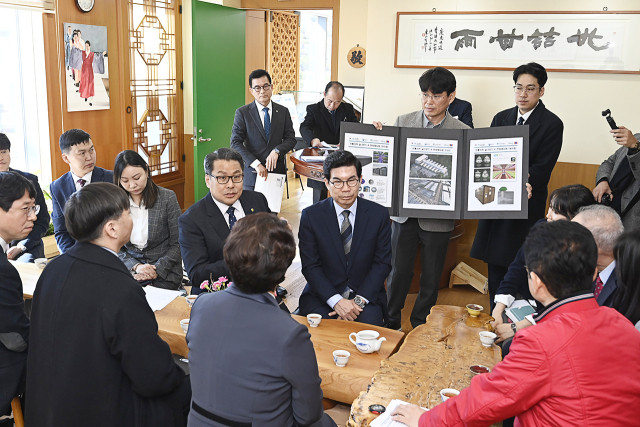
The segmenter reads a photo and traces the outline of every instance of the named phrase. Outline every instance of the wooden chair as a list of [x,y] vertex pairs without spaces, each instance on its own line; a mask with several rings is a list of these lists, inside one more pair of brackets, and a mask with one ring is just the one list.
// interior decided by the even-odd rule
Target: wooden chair
[[16,427],[24,427],[24,419],[20,401],[20,397],[16,397],[12,400],[11,405],[12,411],[13,413],[14,423]]

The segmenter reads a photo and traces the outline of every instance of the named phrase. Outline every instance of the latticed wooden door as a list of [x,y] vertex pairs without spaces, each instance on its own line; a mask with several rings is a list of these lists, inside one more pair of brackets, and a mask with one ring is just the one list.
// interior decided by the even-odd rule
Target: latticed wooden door
[[268,28],[268,43],[267,70],[271,74],[274,86],[273,93],[278,93],[283,90],[288,90],[297,91],[299,88],[299,56],[300,36],[299,15],[292,12],[280,12],[272,11]]
[[180,157],[181,153],[179,132],[182,128],[181,104],[177,66],[179,59],[176,50],[176,22],[179,18],[177,0],[128,0],[129,41],[130,61],[130,83],[131,105],[130,116],[132,121],[133,147],[148,163],[153,176],[172,174],[180,171]]

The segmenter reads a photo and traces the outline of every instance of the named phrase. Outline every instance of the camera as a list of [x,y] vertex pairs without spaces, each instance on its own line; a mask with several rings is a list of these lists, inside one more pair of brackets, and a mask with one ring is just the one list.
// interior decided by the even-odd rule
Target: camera
[[605,193],[602,197],[600,203],[606,206],[610,206],[611,202],[611,196],[609,193]]
[[603,115],[606,119],[612,130],[618,129],[618,127],[614,120],[611,116],[611,112],[610,109],[607,109],[602,112],[602,117]]

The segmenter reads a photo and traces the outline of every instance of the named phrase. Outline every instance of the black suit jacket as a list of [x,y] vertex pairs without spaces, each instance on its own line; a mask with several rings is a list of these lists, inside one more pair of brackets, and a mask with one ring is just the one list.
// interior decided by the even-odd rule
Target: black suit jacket
[[[305,142],[310,146],[313,139],[317,138],[329,144],[336,145],[340,143],[340,122],[358,122],[352,105],[344,102],[335,110],[335,127],[331,115],[324,104],[324,100],[320,100],[318,103],[307,105],[307,114],[300,126],[300,132]],[[326,189],[324,182],[313,180],[309,178],[307,182],[311,188]]]
[[326,301],[336,294],[341,294],[346,290],[347,286],[372,304],[380,304],[386,314],[387,300],[384,282],[391,269],[391,226],[388,210],[379,204],[358,197],[356,215],[351,250],[347,261],[340,234],[339,225],[333,200],[329,198],[304,209],[301,216],[299,232],[299,245],[303,276],[308,282],[300,299],[300,313],[310,313],[316,308],[326,305]]
[[255,187],[256,171],[250,165],[257,159],[264,165],[269,154],[277,147],[280,152],[276,167],[273,173],[286,174],[286,153],[292,150],[296,143],[294,130],[289,110],[282,105],[272,102],[272,112],[270,134],[268,142],[255,101],[236,109],[230,142],[230,146],[241,154],[245,162],[244,175],[244,188],[251,188]]
[[[230,233],[229,226],[220,210],[213,200],[211,194],[207,193],[203,198],[188,209],[179,219],[179,240],[183,263],[192,284],[191,294],[201,294],[200,284],[211,277],[215,280],[222,276],[229,277],[230,273],[223,256],[223,249],[226,239]],[[266,198],[263,194],[244,189],[239,199],[246,215],[262,212],[270,212]]]
[[[51,183],[50,187],[53,209],[52,217],[57,245],[61,253],[65,252],[75,244],[75,240],[69,235],[66,226],[64,214],[64,209],[66,201],[76,190],[75,183],[70,171]],[[100,182],[106,182],[113,183],[113,172],[99,167],[94,167],[91,183]]]
[[[528,219],[524,220],[504,219],[480,220],[470,255],[485,262],[506,267],[513,261],[519,248],[522,246],[531,226],[544,217],[548,191],[547,186],[561,150],[562,145],[563,123],[556,115],[546,109],[541,99],[538,105],[529,117],[525,124],[529,126],[529,177],[528,181],[532,187],[532,196],[528,204]],[[496,114],[490,127],[503,126],[511,126],[516,125],[518,106]]]
[[[617,288],[617,268],[614,268],[614,271],[610,275],[603,287],[603,288],[596,300],[600,306],[612,307],[613,297],[615,292]],[[596,282],[593,282],[593,288],[595,291]]]
[[35,253],[38,249],[38,247],[43,245],[42,238],[48,230],[50,221],[50,217],[42,189],[39,184],[37,176],[26,172],[10,169],[11,170],[19,173],[32,182],[36,190],[36,196],[35,203],[40,206],[40,210],[38,214],[32,230],[28,236],[24,239],[19,241],[13,241],[11,246],[15,246],[21,244],[26,248],[25,252],[34,254],[34,258],[38,258]]
[[117,256],[96,245],[80,242],[48,264],[40,277],[34,294],[31,321],[31,337],[27,368],[27,400],[26,425],[46,427],[63,426],[179,426],[182,415],[179,401],[173,393],[184,381],[184,372],[174,363],[169,346],[157,335],[158,327],[154,314],[146,300],[144,291]]
[[[18,383],[18,379],[22,374],[22,369],[14,368],[8,368],[27,359],[27,348],[29,340],[29,320],[24,311],[23,289],[21,280],[18,272],[9,262],[4,252],[0,247],[0,388],[8,384],[14,385]],[[0,416],[4,414],[4,411],[10,403],[12,398],[17,395],[16,390],[10,390],[2,389],[0,393]]]
[[472,105],[467,101],[458,98],[454,98],[454,101],[449,105],[448,110],[451,115],[455,118],[466,124],[473,129],[472,109]]

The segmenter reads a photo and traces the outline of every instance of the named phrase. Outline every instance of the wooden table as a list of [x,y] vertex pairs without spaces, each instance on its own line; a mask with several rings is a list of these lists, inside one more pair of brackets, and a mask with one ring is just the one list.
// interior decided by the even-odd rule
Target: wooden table
[[168,343],[171,349],[172,353],[180,355],[184,357],[188,357],[188,347],[185,339],[186,334],[182,329],[180,325],[180,320],[190,318],[190,313],[191,309],[186,302],[185,297],[180,296],[176,298],[163,309],[154,313],[158,324],[158,334],[164,341]]
[[371,421],[377,417],[368,411],[370,404],[381,404],[387,406],[392,399],[398,399],[427,408],[432,408],[441,402],[439,391],[444,388],[453,388],[461,390],[469,386],[473,375],[469,370],[470,365],[480,364],[491,368],[501,360],[501,349],[495,344],[491,347],[483,347],[477,334],[481,331],[491,329],[489,323],[493,318],[485,314],[475,318],[470,317],[466,309],[462,307],[441,305],[433,307],[425,325],[421,325],[408,334],[398,352],[382,363],[368,388],[353,402],[347,427],[368,427]]
[[324,182],[323,162],[307,162],[301,159],[302,156],[320,156],[319,149],[317,148],[304,148],[296,151],[289,157],[294,166],[294,172],[300,175],[317,181]]
[[17,269],[19,274],[22,281],[23,289],[23,296],[26,300],[32,298],[34,292],[36,287],[37,282],[43,270],[39,269],[34,263],[26,263],[9,260],[10,263]]

